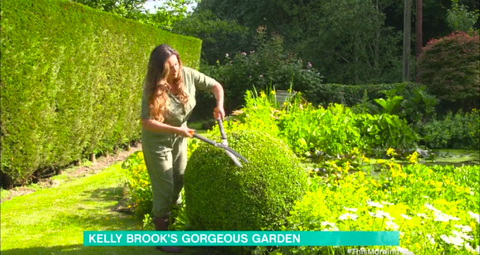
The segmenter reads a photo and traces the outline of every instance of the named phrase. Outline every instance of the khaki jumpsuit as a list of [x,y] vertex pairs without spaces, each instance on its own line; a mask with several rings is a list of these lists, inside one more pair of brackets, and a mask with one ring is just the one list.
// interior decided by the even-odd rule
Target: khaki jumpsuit
[[[153,196],[153,207],[152,212],[155,217],[162,217],[168,215],[173,204],[181,202],[180,192],[183,187],[183,177],[187,162],[187,139],[181,136],[170,133],[153,132],[142,128],[142,148],[146,165],[151,181]],[[167,114],[163,123],[174,126],[186,126],[188,120],[196,104],[195,95],[196,90],[210,91],[217,82],[213,79],[193,69],[186,67],[182,67],[182,72],[185,91],[189,96],[188,101],[185,107],[177,97],[171,94],[168,95]],[[150,119],[148,99],[145,94],[145,88],[142,99],[141,119]]]

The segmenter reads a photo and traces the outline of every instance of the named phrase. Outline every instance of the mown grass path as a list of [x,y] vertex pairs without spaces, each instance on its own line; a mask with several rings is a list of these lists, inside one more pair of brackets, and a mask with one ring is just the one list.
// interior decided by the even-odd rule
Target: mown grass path
[[142,223],[126,214],[113,210],[122,198],[123,193],[120,164],[117,163],[92,176],[76,179],[53,188],[43,189],[27,195],[14,198],[1,204],[1,255],[26,254],[142,254],[164,254],[151,247],[83,247],[83,230],[140,230]]

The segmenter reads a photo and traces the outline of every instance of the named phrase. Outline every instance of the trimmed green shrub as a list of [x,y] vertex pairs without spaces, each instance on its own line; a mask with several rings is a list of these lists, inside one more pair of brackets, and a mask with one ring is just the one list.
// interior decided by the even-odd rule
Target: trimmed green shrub
[[10,180],[22,182],[38,169],[61,167],[90,154],[103,153],[121,145],[140,138],[139,114],[143,80],[149,55],[154,47],[162,43],[168,43],[179,51],[186,66],[198,68],[200,55],[201,41],[197,39],[176,35],[104,12],[98,11],[82,5],[68,1],[44,0],[2,0],[1,67],[1,171],[4,176],[9,176]]
[[471,36],[463,32],[457,32],[439,39],[430,40],[427,44],[418,60],[419,75],[420,83],[427,85],[429,92],[447,103],[457,102],[462,106],[471,109],[478,106],[478,98],[480,94],[480,40],[478,35]]
[[242,168],[235,166],[231,160],[222,149],[203,143],[192,153],[184,176],[186,211],[193,228],[197,230],[278,230],[283,224],[294,202],[301,198],[307,188],[307,176],[295,155],[285,143],[270,135],[257,130],[243,130],[235,132],[227,132],[228,142],[231,147],[249,160],[249,164],[244,162]]

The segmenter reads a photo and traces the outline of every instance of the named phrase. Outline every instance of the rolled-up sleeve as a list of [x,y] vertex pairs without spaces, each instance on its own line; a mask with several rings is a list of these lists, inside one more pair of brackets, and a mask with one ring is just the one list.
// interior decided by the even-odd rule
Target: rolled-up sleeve
[[216,80],[194,69],[188,68],[188,72],[190,73],[191,77],[196,89],[206,91],[211,91],[213,86],[218,83]]

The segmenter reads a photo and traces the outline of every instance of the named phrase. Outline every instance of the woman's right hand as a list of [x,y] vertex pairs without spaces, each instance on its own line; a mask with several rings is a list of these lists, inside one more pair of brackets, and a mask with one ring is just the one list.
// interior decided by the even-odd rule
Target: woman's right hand
[[181,126],[183,127],[178,127],[177,131],[176,133],[181,136],[186,137],[193,137],[194,131],[196,130],[191,129],[186,126]]

